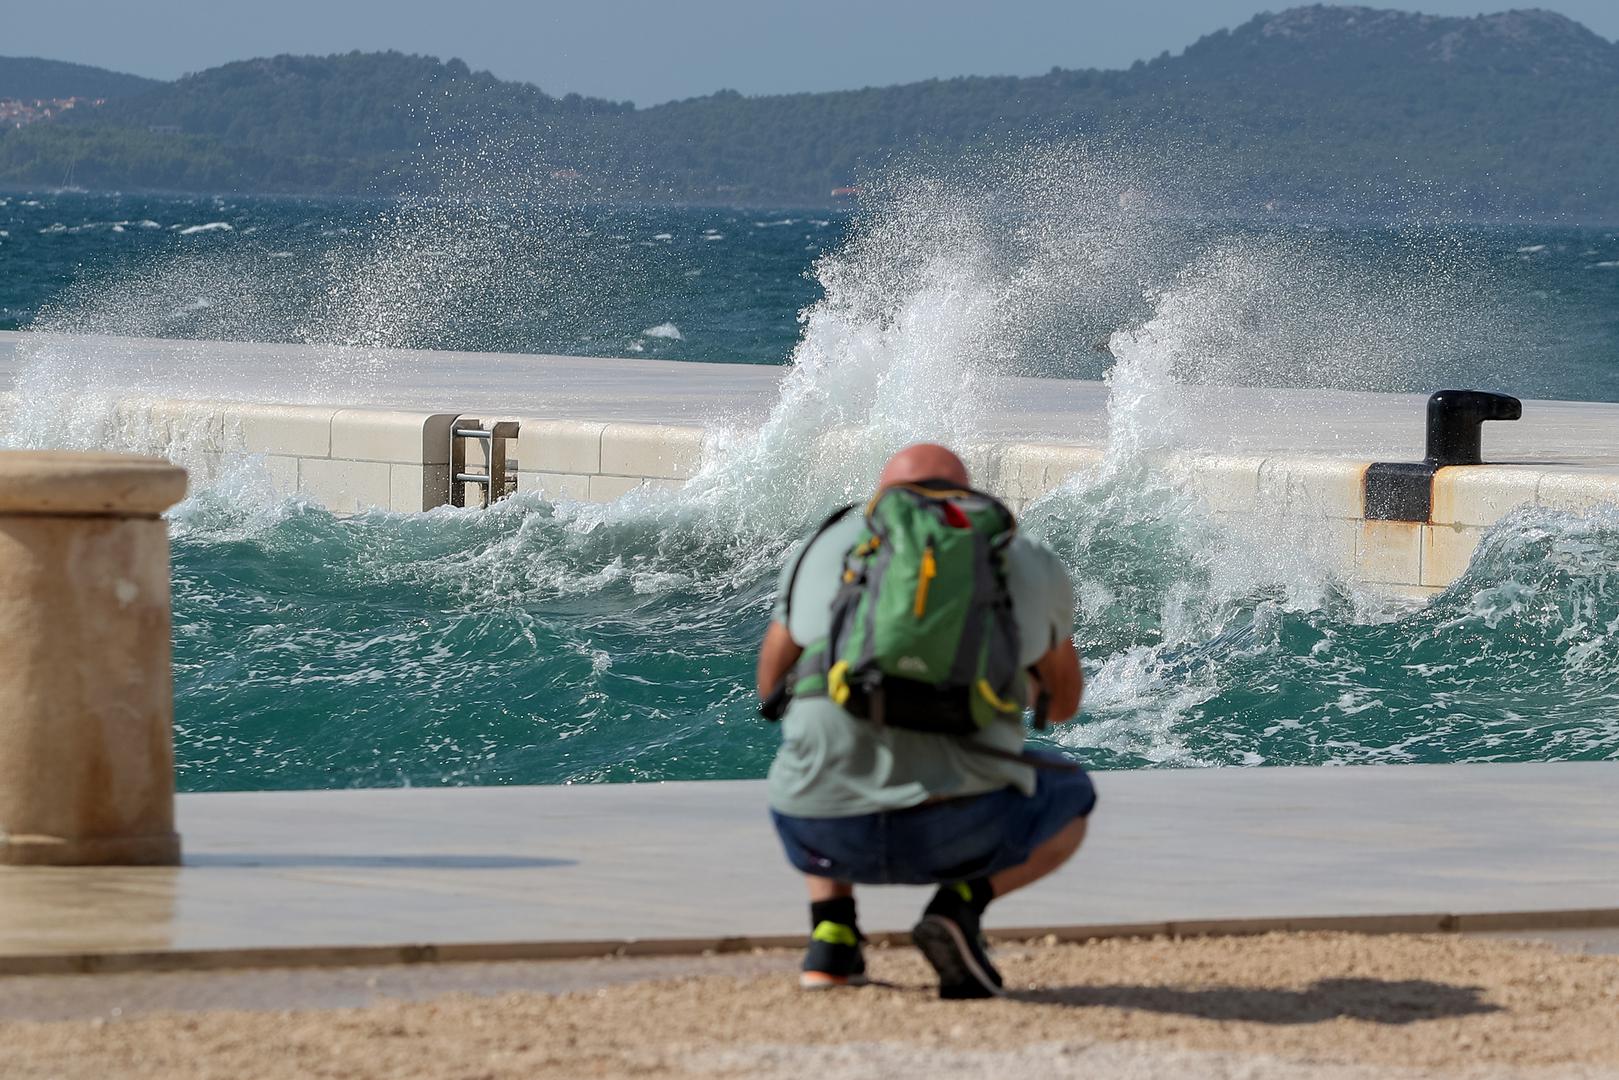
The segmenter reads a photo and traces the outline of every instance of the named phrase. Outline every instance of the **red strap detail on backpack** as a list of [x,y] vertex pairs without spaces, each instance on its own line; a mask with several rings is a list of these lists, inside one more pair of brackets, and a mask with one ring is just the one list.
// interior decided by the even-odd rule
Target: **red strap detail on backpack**
[[953,528],[962,529],[971,529],[971,523],[963,511],[953,503],[945,502],[943,506],[943,515],[945,522]]

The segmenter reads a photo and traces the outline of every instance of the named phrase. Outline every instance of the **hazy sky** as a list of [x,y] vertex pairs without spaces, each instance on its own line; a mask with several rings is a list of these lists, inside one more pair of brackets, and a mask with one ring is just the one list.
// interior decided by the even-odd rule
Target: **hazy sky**
[[[749,94],[848,88],[962,74],[1034,74],[1054,67],[1122,67],[1167,50],[1176,52],[1206,33],[1291,4],[1235,0],[628,0],[454,0],[34,0],[18,0],[5,16],[0,52],[83,62],[165,79],[253,55],[392,49],[458,58],[502,77],[532,81],[550,93],[575,92],[648,104],[730,88]],[[1549,8],[1574,18],[1611,40],[1619,37],[1619,0],[1520,0],[1520,6]],[[1367,6],[1411,8],[1437,14],[1473,15],[1506,7],[1459,0],[1368,1]]]

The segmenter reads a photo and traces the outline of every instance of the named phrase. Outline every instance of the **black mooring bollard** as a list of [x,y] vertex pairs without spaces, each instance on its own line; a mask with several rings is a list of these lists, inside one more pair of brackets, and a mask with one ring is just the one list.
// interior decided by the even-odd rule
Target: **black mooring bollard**
[[1427,408],[1426,463],[1437,466],[1481,464],[1481,426],[1484,421],[1511,421],[1521,419],[1522,405],[1520,399],[1502,394],[1469,390],[1442,390],[1430,395]]
[[1519,399],[1506,395],[1470,390],[1441,390],[1429,396],[1427,417],[1426,458],[1421,462],[1375,462],[1368,466],[1363,480],[1364,512],[1367,520],[1422,522],[1432,517],[1432,478],[1440,467],[1481,464],[1481,425],[1486,420],[1520,420],[1523,408]]

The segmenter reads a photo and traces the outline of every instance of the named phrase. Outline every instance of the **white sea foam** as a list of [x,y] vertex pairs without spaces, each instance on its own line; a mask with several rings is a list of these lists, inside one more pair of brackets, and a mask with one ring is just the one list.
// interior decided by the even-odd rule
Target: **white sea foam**
[[1532,254],[1547,251],[1548,245],[1543,243],[1541,244],[1525,246],[1517,248],[1517,254]]
[[682,340],[683,336],[679,328],[673,322],[666,322],[646,329],[642,331],[642,337],[673,340]]
[[226,222],[217,221],[194,225],[179,229],[179,235],[183,236],[213,232],[225,232],[234,231],[234,226]]

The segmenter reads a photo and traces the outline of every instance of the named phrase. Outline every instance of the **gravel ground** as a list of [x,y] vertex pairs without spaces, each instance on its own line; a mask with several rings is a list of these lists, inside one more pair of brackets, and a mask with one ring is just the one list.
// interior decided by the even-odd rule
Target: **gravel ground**
[[1574,954],[1545,945],[1464,938],[1280,934],[1254,938],[1102,941],[1078,946],[1031,943],[998,952],[1013,996],[993,1002],[945,1003],[935,999],[925,966],[910,949],[873,950],[872,970],[886,985],[814,995],[797,992],[783,954],[662,963],[594,979],[581,964],[549,977],[557,992],[523,991],[474,996],[511,985],[502,965],[473,966],[438,986],[461,991],[429,1000],[383,1001],[358,1008],[243,1011],[154,1012],[92,1019],[0,1022],[0,1073],[9,1078],[302,1077],[539,1078],[620,1075],[790,1078],[1044,1076],[1311,1078],[1369,1080],[1373,1077],[1566,1077],[1619,1079],[1619,956]]

